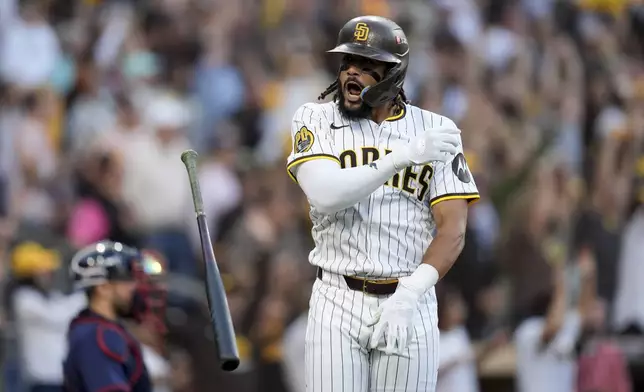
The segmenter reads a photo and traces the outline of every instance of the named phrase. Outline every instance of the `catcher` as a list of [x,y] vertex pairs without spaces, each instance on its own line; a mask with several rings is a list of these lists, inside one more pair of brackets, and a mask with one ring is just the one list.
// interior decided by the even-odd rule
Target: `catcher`
[[118,320],[130,318],[163,329],[164,291],[158,284],[158,278],[163,272],[163,267],[159,260],[146,253],[117,242],[102,241],[80,250],[73,258],[70,265],[75,287],[86,291],[89,305],[71,322],[68,334],[69,351],[63,365],[65,390],[77,392],[88,391],[122,391],[143,392],[152,391],[153,386],[144,362],[140,344],[123,326]]

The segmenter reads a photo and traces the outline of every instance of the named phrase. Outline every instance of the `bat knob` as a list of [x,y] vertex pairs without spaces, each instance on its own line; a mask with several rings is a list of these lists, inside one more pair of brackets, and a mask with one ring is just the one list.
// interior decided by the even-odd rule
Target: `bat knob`
[[240,364],[240,360],[237,358],[231,358],[233,359],[229,359],[222,361],[221,368],[222,370],[230,372],[236,370]]
[[196,160],[197,156],[198,158],[198,153],[195,151],[191,149],[184,151],[181,155],[181,159],[184,163],[185,164],[192,160]]

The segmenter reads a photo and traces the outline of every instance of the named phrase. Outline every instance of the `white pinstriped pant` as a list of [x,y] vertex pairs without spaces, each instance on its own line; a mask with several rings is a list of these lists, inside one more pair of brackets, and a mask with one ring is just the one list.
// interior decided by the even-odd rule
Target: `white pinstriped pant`
[[371,350],[367,347],[374,327],[367,327],[366,323],[380,304],[387,297],[371,295],[348,289],[342,276],[325,272],[322,278],[315,281],[311,295],[306,336],[306,392],[435,392],[437,379],[439,332],[437,324],[437,308],[433,289],[421,299],[419,310],[414,320],[412,338],[409,342],[408,348],[403,356],[385,354],[383,342],[377,349]]

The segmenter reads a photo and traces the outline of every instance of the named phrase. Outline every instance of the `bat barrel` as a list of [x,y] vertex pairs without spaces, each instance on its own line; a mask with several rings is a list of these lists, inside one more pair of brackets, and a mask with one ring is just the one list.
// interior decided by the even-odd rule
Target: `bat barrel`
[[220,365],[222,370],[231,371],[237,368],[240,362],[239,357],[234,329],[227,302],[225,288],[216,261],[212,247],[210,236],[205,215],[199,215],[197,219],[202,247],[203,258],[205,262],[206,276],[206,284],[207,298],[209,306],[211,319],[211,324],[215,337]]

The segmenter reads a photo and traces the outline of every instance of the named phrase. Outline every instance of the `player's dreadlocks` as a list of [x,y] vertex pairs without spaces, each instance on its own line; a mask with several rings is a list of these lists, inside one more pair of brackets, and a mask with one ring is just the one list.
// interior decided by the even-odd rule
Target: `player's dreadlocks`
[[[339,79],[337,79],[318,96],[318,100],[322,100],[326,98],[330,93],[336,92],[336,95],[334,96],[334,100],[338,98],[337,94],[337,90],[339,87]],[[395,100],[396,105],[401,106],[401,108],[403,104],[408,104],[411,102],[407,98],[403,88],[396,97]]]
[[337,90],[339,85],[339,80],[337,79],[328,87],[318,96],[318,100],[322,100],[326,98],[326,96],[327,96]]

